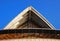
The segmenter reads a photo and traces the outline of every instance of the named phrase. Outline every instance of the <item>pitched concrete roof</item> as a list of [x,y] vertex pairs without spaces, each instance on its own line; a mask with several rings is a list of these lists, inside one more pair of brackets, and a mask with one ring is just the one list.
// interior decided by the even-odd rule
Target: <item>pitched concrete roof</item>
[[23,15],[27,14],[28,11],[32,11],[33,12],[42,20],[44,20],[42,21],[52,29],[55,29],[53,25],[49,22],[48,23],[47,19],[43,16],[36,10],[31,6],[27,8],[17,16],[3,29],[16,29],[19,24],[22,24],[19,22],[23,17],[24,19]]

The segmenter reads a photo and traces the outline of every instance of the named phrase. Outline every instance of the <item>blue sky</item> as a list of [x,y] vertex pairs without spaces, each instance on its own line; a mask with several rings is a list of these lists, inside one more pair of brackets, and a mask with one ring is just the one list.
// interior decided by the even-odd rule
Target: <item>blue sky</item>
[[45,17],[46,17],[46,18],[56,29],[60,29],[60,0],[0,0],[0,31],[2,29],[14,18],[21,12],[26,8],[29,6],[32,6],[38,11]]

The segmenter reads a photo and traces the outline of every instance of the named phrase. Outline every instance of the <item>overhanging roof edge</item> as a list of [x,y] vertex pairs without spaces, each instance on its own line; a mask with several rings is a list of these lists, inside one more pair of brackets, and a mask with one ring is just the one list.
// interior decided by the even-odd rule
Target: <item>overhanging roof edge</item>
[[32,8],[29,7],[25,9],[14,18],[4,29],[13,29],[10,27],[14,25],[13,24],[20,20],[20,17],[21,19],[23,14],[24,14]]
[[56,29],[45,17],[35,9],[31,6],[30,6],[32,11],[37,15],[48,25],[50,25],[48,26],[52,29]]

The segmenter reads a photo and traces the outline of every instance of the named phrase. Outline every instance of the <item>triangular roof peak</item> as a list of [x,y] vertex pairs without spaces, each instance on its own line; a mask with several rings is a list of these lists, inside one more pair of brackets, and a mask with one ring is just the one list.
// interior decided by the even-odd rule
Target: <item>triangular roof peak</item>
[[[23,15],[26,14],[27,14],[28,10],[29,11],[35,12],[33,13],[38,16],[42,21],[43,19],[43,23],[41,24],[45,23],[43,24],[49,26],[50,29],[54,29],[54,27],[51,23],[47,21],[47,19],[43,16],[36,10],[31,6],[28,7],[22,12],[11,21],[4,29],[16,29],[19,24],[22,24],[19,22],[23,17],[24,19]],[[38,21],[40,21],[39,18]]]

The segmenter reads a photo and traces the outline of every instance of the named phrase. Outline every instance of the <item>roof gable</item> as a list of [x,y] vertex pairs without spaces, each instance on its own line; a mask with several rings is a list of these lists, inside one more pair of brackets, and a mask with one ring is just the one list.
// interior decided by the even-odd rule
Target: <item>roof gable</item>
[[[47,28],[54,29],[54,28],[51,23],[49,23],[45,17],[44,17],[32,7],[31,6],[27,8],[22,12],[15,18],[3,29],[17,29],[17,27],[27,21],[29,17],[29,21],[31,21],[30,17],[31,18],[32,18],[33,21],[38,25],[39,25],[39,28],[41,26]],[[30,16],[27,16],[28,15]]]

